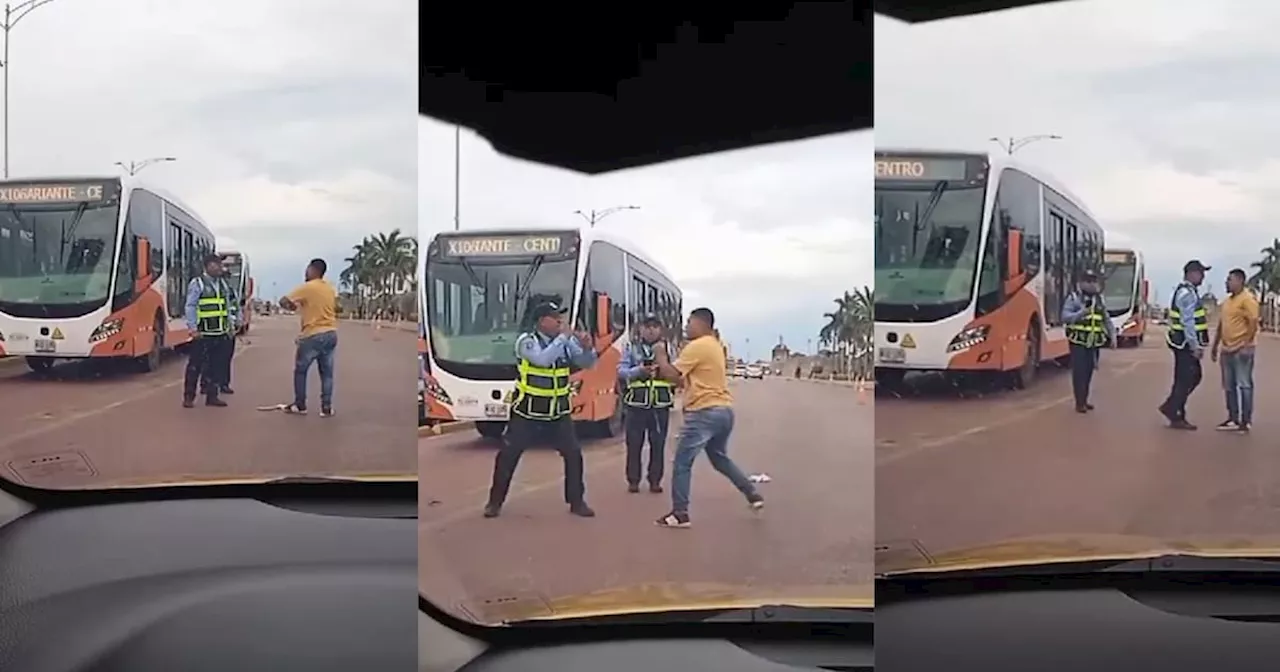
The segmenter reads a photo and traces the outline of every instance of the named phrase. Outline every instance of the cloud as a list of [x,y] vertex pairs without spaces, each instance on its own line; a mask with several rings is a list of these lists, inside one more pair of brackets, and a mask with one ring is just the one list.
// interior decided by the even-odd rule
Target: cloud
[[[503,157],[478,136],[464,130],[461,136],[460,220],[462,228],[577,226],[585,221],[574,212],[636,204],[641,209],[617,211],[596,225],[630,240],[668,269],[684,289],[686,309],[704,304],[716,311],[722,332],[740,348],[750,338],[753,356],[764,356],[766,348],[754,344],[775,344],[780,335],[793,347],[815,337],[836,295],[871,282],[870,133],[847,134],[734,152],[592,177]],[[423,238],[454,227],[454,128],[425,118],[419,122],[419,230]]]
[[876,18],[876,142],[882,145],[1001,151],[987,138],[1053,133],[1064,139],[1027,145],[1017,156],[1054,174],[1085,202],[1108,230],[1126,232],[1146,252],[1157,294],[1167,296],[1187,260],[1198,257],[1216,267],[1211,281],[1216,288],[1231,266],[1247,266],[1275,236],[1271,204],[1280,192],[1280,130],[1273,121],[1280,115],[1280,90],[1270,85],[1280,67],[1280,48],[1270,28],[1280,17],[1280,7],[1257,0],[1175,5],[1155,0],[1085,0],[917,26]]
[[11,175],[116,174],[114,163],[171,155],[178,161],[150,166],[140,175],[193,206],[220,237],[231,237],[253,260],[260,287],[292,283],[310,257],[329,255],[332,266],[365,235],[394,228],[414,231],[416,154],[409,139],[417,136],[411,112],[416,100],[417,7],[411,3],[374,3],[368,6],[331,0],[225,0],[216,4],[189,0],[134,0],[123,4],[58,0],[33,10],[11,34]]

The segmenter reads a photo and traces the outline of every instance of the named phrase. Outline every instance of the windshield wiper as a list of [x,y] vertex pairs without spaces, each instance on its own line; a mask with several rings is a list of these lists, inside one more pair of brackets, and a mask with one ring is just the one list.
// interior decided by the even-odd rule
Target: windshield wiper
[[912,251],[912,255],[915,255],[917,246],[919,233],[925,230],[926,226],[930,224],[933,213],[947,188],[947,182],[944,180],[939,180],[930,192],[930,199],[926,205],[924,213],[913,226]]
[[573,617],[561,619],[551,618],[505,622],[506,626],[527,627],[557,627],[587,625],[631,625],[653,623],[786,623],[870,624],[874,623],[873,609],[845,607],[801,607],[786,605],[765,605],[754,608],[742,608],[679,610],[598,616]]
[[530,264],[529,270],[521,283],[517,285],[518,289],[518,293],[516,299],[516,305],[519,305],[529,296],[531,283],[532,279],[539,269],[545,259],[545,255],[539,255],[534,258]]

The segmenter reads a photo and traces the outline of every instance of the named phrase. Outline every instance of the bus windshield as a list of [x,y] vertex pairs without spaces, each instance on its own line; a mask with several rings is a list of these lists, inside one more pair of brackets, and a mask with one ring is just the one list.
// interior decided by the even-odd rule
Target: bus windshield
[[527,309],[537,303],[551,301],[567,307],[573,298],[577,259],[565,258],[543,262],[540,258],[504,259],[501,263],[463,257],[444,260],[429,259],[426,268],[427,319],[429,326],[430,351],[438,362],[513,365],[517,363],[514,347],[516,336],[533,328],[526,320]]
[[229,255],[224,257],[223,265],[229,281],[233,287],[243,295],[245,288],[244,283],[242,261],[240,255]]
[[0,205],[0,311],[22,317],[68,317],[87,313],[105,303],[109,295],[115,252],[119,209],[116,203],[95,206],[84,203],[62,203],[54,205]]
[[874,197],[876,304],[907,306],[957,304],[966,305],[972,295],[981,240],[984,188],[951,186],[941,182],[932,188],[887,186],[877,182]]
[[1135,293],[1136,263],[1132,262],[1120,264],[1108,262],[1104,264],[1104,279],[1103,298],[1109,313],[1113,318],[1132,310]]

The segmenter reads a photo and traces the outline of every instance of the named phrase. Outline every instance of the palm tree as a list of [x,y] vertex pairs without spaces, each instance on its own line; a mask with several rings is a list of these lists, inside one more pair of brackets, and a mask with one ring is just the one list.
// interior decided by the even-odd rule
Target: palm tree
[[345,297],[353,306],[358,316],[364,317],[376,311],[392,314],[397,318],[407,317],[412,318],[416,307],[415,300],[417,284],[416,272],[418,245],[415,238],[403,234],[397,227],[388,232],[369,235],[352,248],[352,255],[343,260],[348,264],[339,274],[340,285],[345,291]]
[[847,291],[833,300],[836,305],[836,310],[823,314],[828,321],[819,331],[819,343],[840,354],[840,373],[861,375],[866,374],[874,331],[873,308],[874,304],[874,293],[870,287],[865,286],[851,292]]

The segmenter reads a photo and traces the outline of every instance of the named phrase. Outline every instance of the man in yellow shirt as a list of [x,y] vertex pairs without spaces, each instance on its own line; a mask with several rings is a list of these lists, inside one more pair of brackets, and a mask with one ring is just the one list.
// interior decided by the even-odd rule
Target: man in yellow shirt
[[752,509],[762,509],[764,500],[749,479],[728,455],[728,443],[734,424],[733,400],[728,388],[724,347],[715,334],[714,315],[710,309],[698,308],[691,312],[686,324],[686,334],[689,340],[674,363],[669,360],[666,347],[655,349],[655,362],[659,376],[683,387],[683,423],[677,441],[671,485],[673,510],[656,521],[659,526],[670,528],[690,528],[689,506],[692,468],[698,454],[704,449],[714,469],[729,479],[744,496]]
[[294,402],[285,407],[285,413],[305,414],[307,410],[307,380],[311,364],[315,363],[319,371],[321,386],[321,417],[331,417],[333,413],[334,364],[337,341],[337,323],[336,310],[338,294],[336,288],[324,278],[327,268],[326,261],[317,258],[310,261],[305,271],[305,282],[280,300],[281,307],[287,310],[295,310],[299,313],[301,330],[297,340],[294,374]]
[[1219,431],[1249,432],[1254,402],[1253,377],[1257,335],[1260,328],[1260,309],[1258,300],[1245,286],[1245,272],[1238,268],[1230,271],[1226,282],[1228,294],[1222,305],[1210,353],[1213,360],[1221,359],[1221,368],[1228,418],[1216,427]]

